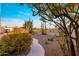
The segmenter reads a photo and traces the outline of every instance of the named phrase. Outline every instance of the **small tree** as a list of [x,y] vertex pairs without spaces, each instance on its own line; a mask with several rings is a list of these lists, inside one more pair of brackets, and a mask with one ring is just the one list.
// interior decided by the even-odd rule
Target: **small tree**
[[30,34],[31,33],[33,32],[33,21],[29,20],[30,21],[26,21],[24,25],[24,28],[28,30]]
[[[55,23],[55,26],[56,24],[58,28],[60,28],[65,35],[65,37],[68,39],[66,39],[69,50],[68,48],[68,52],[69,51],[68,55],[76,55],[73,42],[72,43],[72,38],[76,41],[78,56],[79,54],[79,47],[78,49],[79,45],[79,22],[78,24],[79,20],[79,4],[51,4],[48,3],[44,4],[32,4],[33,11],[32,9],[34,17],[35,15],[39,15],[40,16],[46,20],[50,21],[54,23]],[[73,29],[75,33],[74,36],[77,36],[75,38],[71,36],[72,34],[72,30],[70,29]],[[67,27],[70,26],[70,28]]]
[[46,35],[46,20],[42,18],[40,19],[41,23],[41,27],[42,35]]

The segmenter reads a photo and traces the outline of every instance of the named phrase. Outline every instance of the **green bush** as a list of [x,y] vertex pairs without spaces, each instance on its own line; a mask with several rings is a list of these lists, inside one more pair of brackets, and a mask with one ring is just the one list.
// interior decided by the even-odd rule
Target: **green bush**
[[5,35],[1,38],[0,49],[0,53],[1,55],[8,54],[14,54],[17,55],[15,54],[20,54],[24,52],[28,51],[28,49],[29,49],[32,42],[32,38],[30,34],[26,33],[16,32],[12,33],[11,35],[11,33],[7,35]]

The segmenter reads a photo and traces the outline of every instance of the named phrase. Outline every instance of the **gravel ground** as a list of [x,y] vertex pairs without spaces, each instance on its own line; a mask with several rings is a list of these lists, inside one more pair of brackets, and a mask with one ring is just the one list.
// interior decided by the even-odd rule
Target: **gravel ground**
[[[48,41],[48,38],[54,37],[55,38],[54,34],[52,35],[48,34],[46,35],[42,35],[39,33],[35,34],[34,33],[33,38],[34,38],[38,39],[40,44],[44,47],[45,51],[45,56],[62,56],[63,54],[61,50],[60,46],[56,39],[53,39],[53,41]],[[46,42],[46,43],[45,44],[45,42]]]

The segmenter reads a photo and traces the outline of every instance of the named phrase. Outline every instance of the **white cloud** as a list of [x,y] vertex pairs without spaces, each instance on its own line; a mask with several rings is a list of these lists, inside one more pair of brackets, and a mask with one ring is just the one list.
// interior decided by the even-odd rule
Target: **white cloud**
[[1,18],[1,24],[4,25],[5,25],[9,27],[15,27],[16,26],[21,27],[24,23],[24,21],[18,18]]

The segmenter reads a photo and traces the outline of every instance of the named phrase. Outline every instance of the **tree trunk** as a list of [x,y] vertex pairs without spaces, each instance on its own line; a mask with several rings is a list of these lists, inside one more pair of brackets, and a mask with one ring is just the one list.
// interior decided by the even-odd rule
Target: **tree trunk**
[[76,40],[77,50],[77,54],[79,57],[79,28],[76,28],[76,32],[75,30],[76,34]]
[[75,50],[74,45],[71,38],[69,37],[68,41],[67,39],[68,51],[68,55],[71,56],[75,56],[76,54],[75,55]]
[[71,50],[70,53],[71,51],[71,56],[76,56],[74,45],[71,38],[70,39],[70,46]]
[[69,40],[68,46],[69,44],[69,55],[71,56],[75,56],[76,55],[75,50],[75,48],[71,37],[72,33],[71,31],[72,27],[72,23],[70,23],[69,35],[69,39],[68,42]]
[[43,22],[41,22],[41,29],[42,35],[46,35],[46,24]]
[[79,38],[77,41],[77,54],[79,57]]
[[47,34],[46,27],[46,21],[45,24],[45,34]]
[[44,25],[42,21],[41,23],[41,30],[42,36],[44,33]]

